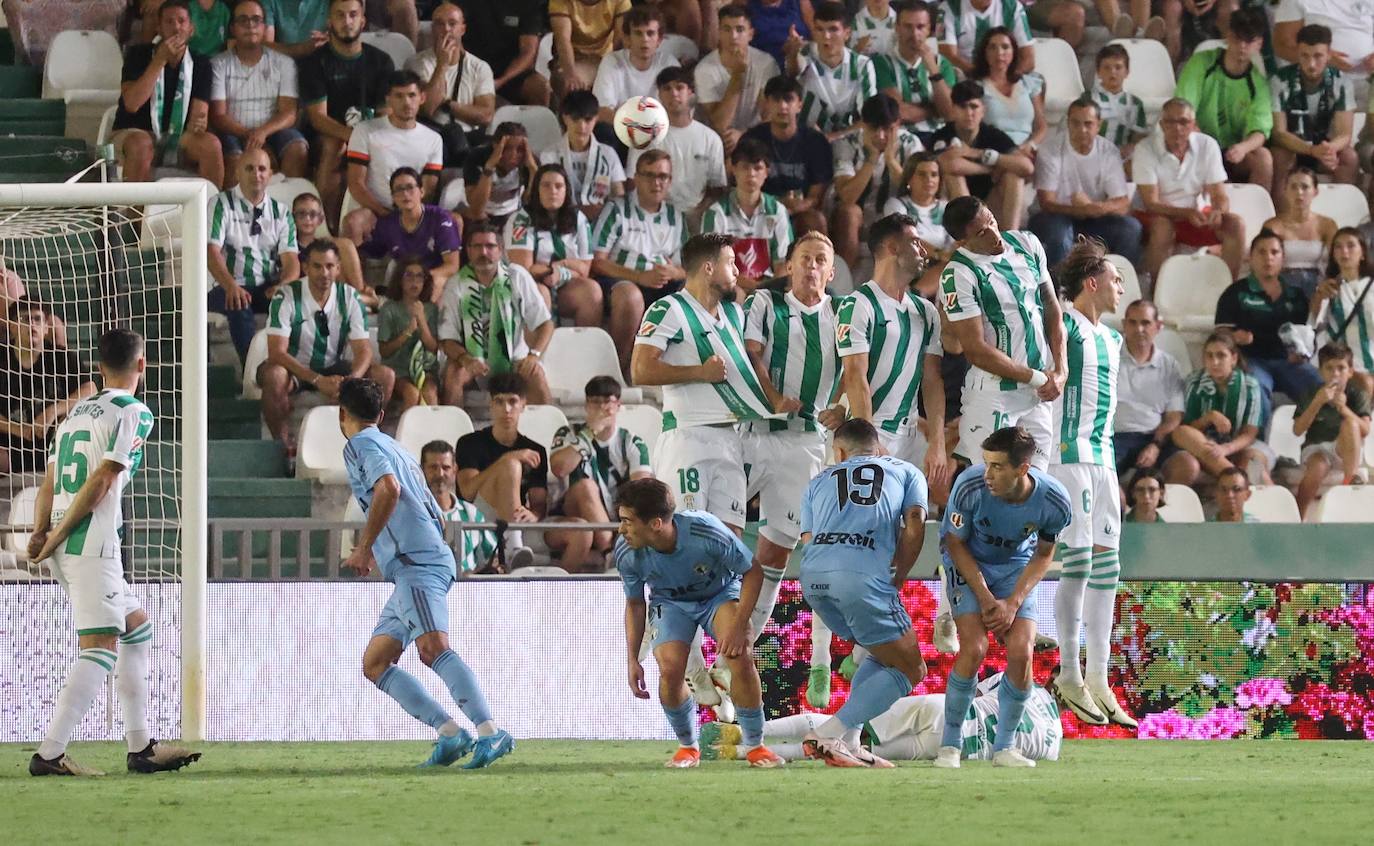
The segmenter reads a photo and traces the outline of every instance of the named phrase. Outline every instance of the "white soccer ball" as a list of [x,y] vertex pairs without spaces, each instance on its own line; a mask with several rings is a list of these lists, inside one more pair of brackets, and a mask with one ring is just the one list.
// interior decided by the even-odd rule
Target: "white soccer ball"
[[643,150],[656,145],[665,135],[669,125],[669,118],[665,108],[654,98],[646,96],[636,96],[628,99],[617,108],[614,117],[614,127],[617,137],[631,149]]

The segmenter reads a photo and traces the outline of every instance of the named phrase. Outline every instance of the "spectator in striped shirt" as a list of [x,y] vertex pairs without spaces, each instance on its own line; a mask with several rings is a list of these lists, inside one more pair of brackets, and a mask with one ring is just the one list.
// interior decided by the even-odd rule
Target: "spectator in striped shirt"
[[1260,430],[1261,389],[1257,381],[1241,367],[1239,347],[1230,331],[1217,331],[1208,337],[1203,348],[1204,366],[1190,376],[1186,385],[1183,421],[1170,435],[1174,444],[1182,450],[1166,460],[1163,469],[1167,483],[1194,485],[1204,471],[1213,478],[1218,478],[1229,468],[1248,468]]
[[1140,98],[1124,90],[1124,83],[1130,72],[1130,56],[1121,44],[1108,44],[1099,51],[1096,58],[1096,78],[1089,95],[1097,105],[1101,116],[1100,134],[1117,147],[1123,160],[1129,160],[1136,144],[1149,133],[1144,105]]
[[950,93],[955,81],[955,67],[939,52],[936,40],[933,36],[934,16],[931,6],[918,0],[909,0],[896,7],[895,47],[874,57],[877,84],[880,91],[898,101],[902,122],[928,143],[930,135],[953,115]]
[[853,131],[859,123],[861,105],[877,93],[876,73],[871,59],[845,46],[851,33],[850,16],[840,2],[823,2],[816,4],[812,29],[814,41],[808,45],[793,31],[784,46],[787,73],[799,80],[805,91],[800,118],[803,125],[814,125],[828,136],[832,141]]

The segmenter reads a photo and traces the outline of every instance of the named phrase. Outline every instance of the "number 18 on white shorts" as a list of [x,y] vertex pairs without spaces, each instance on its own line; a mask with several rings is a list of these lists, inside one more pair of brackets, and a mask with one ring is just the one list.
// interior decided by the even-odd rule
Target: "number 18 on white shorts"
[[667,484],[674,493],[678,510],[697,510],[711,513],[729,526],[744,528],[747,491],[741,435],[733,426],[697,426],[669,430],[662,433],[656,443],[652,462],[655,476]]

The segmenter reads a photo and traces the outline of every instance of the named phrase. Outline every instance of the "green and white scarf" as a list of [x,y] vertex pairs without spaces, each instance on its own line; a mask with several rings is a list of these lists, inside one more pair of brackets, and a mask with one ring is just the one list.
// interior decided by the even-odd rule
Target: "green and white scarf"
[[[194,63],[189,47],[182,55],[176,89],[172,96],[172,105],[168,132],[166,140],[175,143],[183,131],[189,114]],[[154,138],[159,142],[164,141],[161,120],[166,99],[165,72],[158,75],[151,98],[150,121]],[[159,36],[153,44],[161,40]]]
[[508,264],[502,263],[490,285],[482,285],[470,264],[459,270],[459,278],[464,284],[461,300],[461,313],[464,326],[464,346],[469,355],[486,361],[494,374],[512,370],[515,347],[519,340],[520,320]]

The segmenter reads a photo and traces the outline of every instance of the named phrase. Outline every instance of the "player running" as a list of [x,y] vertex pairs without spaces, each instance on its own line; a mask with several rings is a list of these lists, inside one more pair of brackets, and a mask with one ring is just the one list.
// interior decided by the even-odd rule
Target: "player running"
[[[947,680],[943,738],[934,766],[954,769],[960,765],[964,719],[974,694],[976,676],[986,653],[988,631],[996,634],[1006,647],[1007,671],[999,690],[998,726],[1017,725],[1022,718],[1031,691],[1036,602],[1034,590],[1050,566],[1057,536],[1068,526],[1073,513],[1066,490],[1054,478],[1030,465],[1036,445],[1028,431],[1017,426],[998,429],[982,442],[984,464],[971,466],[956,479],[941,528],[945,581],[961,645]],[[1013,733],[1003,733],[994,742],[992,759],[994,766],[1033,767],[1035,763],[1012,747]]]
[[[366,577],[380,561],[381,576],[396,587],[381,613],[363,657],[363,675],[413,717],[437,730],[438,737],[431,755],[421,766],[448,766],[472,752],[466,770],[485,767],[514,750],[514,738],[494,724],[487,702],[470,667],[449,647],[447,595],[457,573],[453,552],[442,536],[444,518],[413,457],[377,428],[384,414],[382,388],[367,378],[348,378],[339,385],[340,427],[347,441],[343,456],[350,488],[368,518],[344,567]],[[405,650],[414,641],[422,661],[442,679],[456,702],[477,730],[477,739],[458,725],[412,674],[396,665]]]
[[853,678],[848,699],[838,712],[808,733],[802,744],[805,755],[838,767],[892,767],[890,763],[859,745],[861,727],[887,710],[926,676],[926,667],[899,592],[917,558],[924,540],[927,503],[927,482],[919,470],[904,460],[880,454],[881,448],[877,431],[871,422],[856,417],[840,425],[832,438],[837,463],[812,480],[802,500],[801,531],[805,547],[799,575],[804,598],[834,633],[869,650]]
[[[1120,492],[1114,457],[1113,430],[1122,335],[1100,321],[1102,314],[1116,311],[1123,293],[1119,272],[1105,257],[1105,247],[1097,240],[1084,240],[1072,247],[1058,273],[1063,295],[1071,300],[1063,316],[1070,367],[1063,395],[1053,406],[1058,445],[1049,471],[1065,488],[1074,507],[1072,522],[1061,537],[1059,549],[1062,570],[1055,598],[1055,615],[1062,668],[1054,683],[1054,691],[1083,722],[1099,726],[1111,721],[1134,729],[1138,723],[1118,704],[1107,678],[1117,582],[1119,578]],[[1079,625],[1086,622],[1087,684],[1079,663]]]
[[77,763],[65,752],[71,736],[117,666],[115,685],[122,709],[128,747],[126,765],[129,772],[146,773],[176,770],[198,760],[202,754],[162,743],[151,737],[146,714],[152,623],[124,577],[120,554],[123,529],[122,498],[125,489],[141,467],[145,444],[156,422],[149,408],[134,396],[145,370],[144,338],[131,330],[117,328],[103,333],[98,345],[102,390],[77,404],[56,431],[34,507],[34,530],[26,548],[33,563],[48,561],[49,569],[71,600],[80,651],[61,689],[47,734],[28,764],[30,775],[98,776],[104,773]]
[[763,717],[761,682],[754,662],[748,612],[757,598],[763,570],[752,558],[747,548],[719,519],[705,512],[683,511],[675,514],[672,490],[659,479],[637,479],[623,484],[616,497],[621,536],[613,554],[626,594],[625,624],[629,687],[638,699],[650,698],[639,653],[647,630],[659,669],[659,701],[681,745],[665,766],[672,768],[696,767],[700,760],[696,723],[696,703],[684,684],[688,655],[701,629],[712,635],[732,674],[731,690],[750,767],[770,768],[784,765],[784,760],[762,745]]

